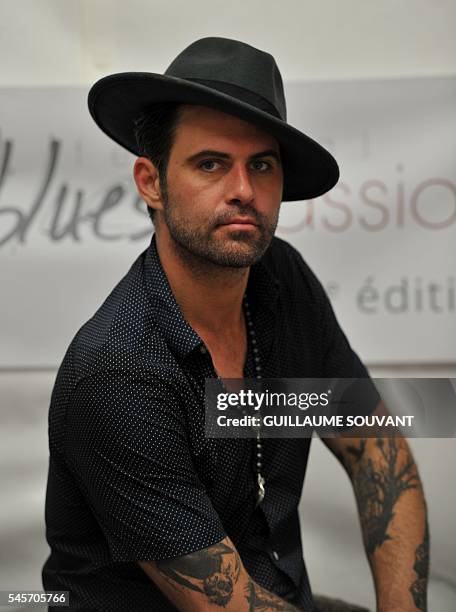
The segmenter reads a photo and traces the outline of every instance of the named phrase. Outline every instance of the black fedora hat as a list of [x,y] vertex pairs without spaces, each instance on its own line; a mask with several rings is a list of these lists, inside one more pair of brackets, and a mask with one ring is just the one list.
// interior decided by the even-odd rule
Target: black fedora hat
[[141,72],[128,72],[109,75],[96,82],[89,91],[88,104],[90,113],[97,124],[109,137],[134,154],[139,156],[134,131],[135,120],[153,103],[174,102],[207,106],[234,115],[263,129],[275,137],[280,144],[284,174],[283,200],[288,201],[314,198],[323,194],[335,185],[339,177],[339,169],[336,161],[328,151],[311,138],[287,123],[285,99],[281,75],[274,59],[270,54],[239,41],[217,37],[208,37],[196,41],[183,50],[171,64],[164,74]]

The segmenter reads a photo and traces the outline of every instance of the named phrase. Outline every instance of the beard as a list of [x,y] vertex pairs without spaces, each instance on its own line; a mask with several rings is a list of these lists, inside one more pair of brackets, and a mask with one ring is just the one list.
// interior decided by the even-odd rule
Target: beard
[[[169,192],[167,185],[162,188],[163,215],[171,237],[181,258],[189,264],[198,264],[206,267],[243,268],[251,266],[259,261],[271,243],[278,223],[279,209],[272,220],[248,205],[242,205],[237,208],[232,205],[230,209],[220,214],[214,214],[212,218],[207,218],[202,222],[195,222],[193,217],[186,218],[179,215],[180,206]],[[254,230],[248,230],[220,229],[220,224],[226,223],[236,216],[247,216],[253,219],[257,225]]]

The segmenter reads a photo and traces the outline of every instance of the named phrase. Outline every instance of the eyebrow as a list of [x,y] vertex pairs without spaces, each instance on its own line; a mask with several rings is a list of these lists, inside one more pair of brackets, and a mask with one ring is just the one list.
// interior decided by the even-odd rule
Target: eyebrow
[[[223,159],[230,159],[231,155],[227,153],[219,151],[213,150],[203,150],[194,154],[187,158],[187,162],[193,162],[204,157],[217,157]],[[273,157],[276,161],[280,163],[280,155],[276,150],[272,149],[268,149],[254,154],[248,159],[251,160],[266,157]]]

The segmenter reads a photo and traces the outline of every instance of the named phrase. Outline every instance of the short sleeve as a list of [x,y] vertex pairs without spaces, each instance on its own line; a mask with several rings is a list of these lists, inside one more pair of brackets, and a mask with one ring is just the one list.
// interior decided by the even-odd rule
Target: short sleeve
[[322,306],[321,310],[322,316],[321,327],[324,331],[323,340],[323,368],[325,377],[358,378],[365,378],[369,377],[368,371],[357,354],[352,348],[346,336],[338,322],[329,299],[322,288],[323,295],[321,299]]
[[313,309],[313,323],[317,340],[314,344],[319,347],[315,354],[319,364],[318,371],[321,379],[357,379],[353,384],[345,385],[344,399],[346,410],[339,408],[339,412],[343,414],[357,414],[368,415],[374,411],[381,399],[375,386],[365,366],[351,346],[338,322],[330,301],[321,283],[297,250],[292,248],[295,264],[297,265],[300,277],[306,292],[306,299],[311,301]]
[[114,561],[119,562],[173,558],[199,550],[218,542],[226,536],[223,526],[194,467],[189,449],[184,413],[178,400],[165,382],[153,379],[145,380],[132,373],[118,372],[104,372],[84,379],[78,385],[68,408],[66,428],[66,462],[87,500],[103,532]]
[[365,366],[350,345],[338,322],[329,299],[324,291],[323,287],[321,287],[322,294],[320,299],[322,304],[321,313],[322,317],[321,326],[324,331],[323,340],[323,378],[340,379],[355,379],[347,386],[342,380],[339,388],[344,389],[343,393],[339,391],[340,401],[338,413],[346,416],[367,415],[371,414],[379,404],[381,398]]

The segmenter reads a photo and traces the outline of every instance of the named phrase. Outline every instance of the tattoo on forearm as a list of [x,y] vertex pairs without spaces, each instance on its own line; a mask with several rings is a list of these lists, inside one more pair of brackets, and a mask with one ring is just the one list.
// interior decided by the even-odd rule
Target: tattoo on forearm
[[[221,542],[208,548],[175,559],[158,561],[156,565],[162,576],[176,589],[181,591],[183,587],[200,593],[206,597],[209,603],[225,608],[232,600],[235,586],[239,579],[241,568],[241,562],[237,550]],[[278,611],[295,612],[296,608],[281,598],[261,587],[249,578],[244,594],[249,604],[249,610],[259,612],[273,612]]]
[[423,542],[416,548],[415,555],[414,571],[417,575],[417,579],[411,585],[410,590],[415,604],[418,610],[425,612],[427,608],[427,585],[429,570],[429,531],[427,522],[426,522]]
[[370,457],[365,458],[366,440],[362,439],[359,447],[350,446],[346,449],[355,457],[355,466],[352,470],[354,486],[358,502],[361,522],[367,553],[370,555],[387,540],[391,539],[388,530],[389,525],[394,516],[394,507],[401,496],[405,491],[420,487],[420,482],[413,458],[409,454],[402,465],[398,466],[398,448],[395,438],[386,439],[378,438],[375,443],[380,452],[381,459],[376,462]]
[[295,612],[296,608],[279,597],[255,584],[251,579],[247,586],[247,593],[246,598],[249,603],[249,612],[257,611],[262,612],[272,612],[276,611]]
[[163,576],[175,587],[185,587],[204,594],[210,603],[225,607],[232,598],[234,586],[238,580],[241,568],[240,560],[237,551],[222,543],[207,548],[177,559],[157,562],[157,566]]

